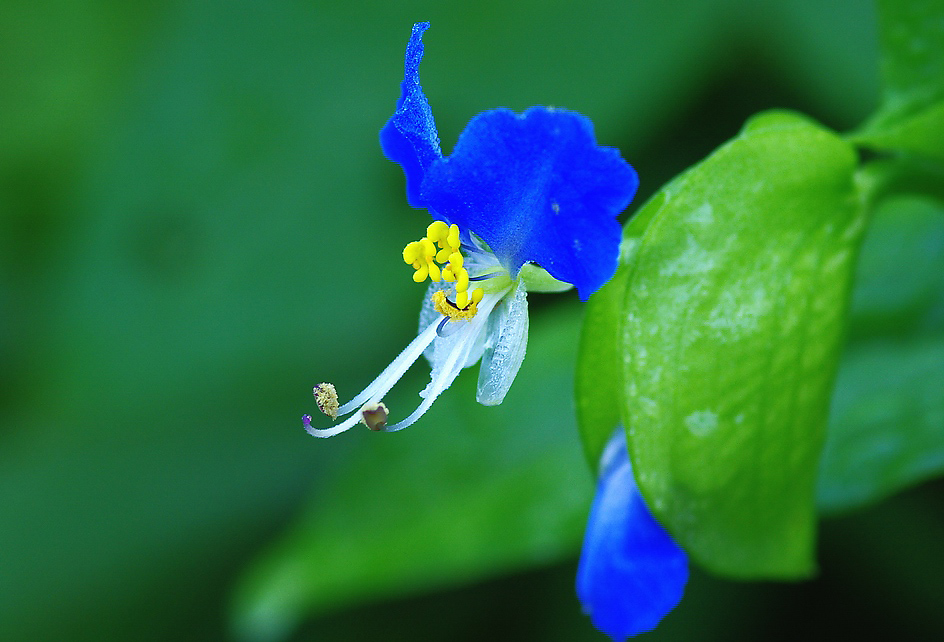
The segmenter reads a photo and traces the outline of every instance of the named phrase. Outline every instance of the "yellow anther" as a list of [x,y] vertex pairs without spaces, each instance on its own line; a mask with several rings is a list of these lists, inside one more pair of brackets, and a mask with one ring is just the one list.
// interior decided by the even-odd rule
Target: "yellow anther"
[[446,239],[448,246],[454,250],[456,250],[460,247],[459,230],[458,226],[456,224],[452,224],[449,229],[448,235]]
[[434,242],[442,242],[446,237],[448,235],[449,229],[448,225],[442,221],[435,221],[427,227],[427,238]]
[[469,295],[467,291],[456,292],[456,305],[460,308],[466,308],[469,304]]
[[429,261],[436,255],[436,249],[432,241],[428,238],[424,237],[419,242],[423,256]]
[[413,264],[419,259],[419,242],[413,241],[406,245],[403,251],[403,259],[408,264]]
[[438,313],[448,317],[451,321],[466,320],[473,319],[477,312],[477,303],[474,301],[466,306],[461,308],[449,301],[444,291],[435,291],[432,297],[434,308]]
[[[464,268],[453,269],[456,279],[456,287],[457,293],[464,292],[468,289],[469,281],[469,276],[467,270]],[[465,308],[465,305],[460,306]]]
[[402,253],[404,261],[414,268],[413,281],[420,283],[428,277],[435,282],[442,280],[457,283],[457,292],[466,293],[461,299],[464,303],[463,308],[467,306],[470,300],[468,295],[469,275],[464,265],[464,258],[460,252],[461,242],[458,225],[448,225],[442,221],[433,221],[426,229],[427,236],[407,244]]
[[475,288],[471,293],[471,299],[474,304],[478,304],[482,299],[484,295],[484,291],[483,288]]

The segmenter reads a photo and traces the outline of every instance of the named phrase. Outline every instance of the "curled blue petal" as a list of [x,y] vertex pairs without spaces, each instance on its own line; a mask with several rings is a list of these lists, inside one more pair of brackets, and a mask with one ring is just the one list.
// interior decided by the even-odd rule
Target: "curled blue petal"
[[607,446],[596,496],[592,506],[577,574],[577,593],[584,609],[597,629],[618,640],[652,630],[681,600],[688,575],[687,556],[650,513],[635,483],[626,447],[625,436],[621,428]]
[[460,136],[452,155],[429,164],[422,184],[421,201],[437,215],[475,233],[486,242],[514,277],[525,262],[537,263],[557,279],[575,285],[584,301],[616,271],[621,230],[615,217],[629,204],[639,184],[636,172],[620,156],[616,149],[597,146],[591,122],[581,114],[561,109],[534,107],[519,115],[507,109],[488,110],[475,117]]
[[425,207],[420,198],[420,187],[425,173],[430,164],[441,157],[439,137],[430,107],[419,81],[419,67],[424,51],[422,35],[429,26],[428,22],[414,24],[411,37],[406,50],[404,79],[401,84],[401,93],[395,112],[380,133],[381,146],[386,157],[402,166],[406,177],[407,201],[414,207]]

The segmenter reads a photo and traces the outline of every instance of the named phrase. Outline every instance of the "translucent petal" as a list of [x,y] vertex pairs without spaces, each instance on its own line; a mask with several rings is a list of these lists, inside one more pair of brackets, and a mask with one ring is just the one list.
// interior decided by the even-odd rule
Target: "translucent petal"
[[[449,322],[451,332],[445,336],[437,336],[427,352],[431,353],[428,357],[431,368],[431,381],[420,394],[423,398],[431,388],[438,375],[452,360],[453,355],[459,350],[465,347],[471,342],[475,340],[472,333],[476,326],[473,321],[465,321]],[[456,367],[460,370],[465,366],[465,358],[460,362],[456,363]]]
[[[459,365],[460,369],[469,367],[477,363],[482,356],[486,346],[489,315],[498,313],[493,311],[497,302],[504,296],[503,292],[488,294],[479,304],[478,313],[475,318],[470,321],[449,321],[447,329],[451,331],[442,336],[438,336],[424,353],[429,361],[432,369],[431,379],[435,378],[436,373],[457,349],[460,344],[465,348],[465,357]],[[426,396],[424,391],[420,396]]]
[[463,368],[467,368],[472,366],[479,362],[484,353],[487,336],[487,323],[482,331],[478,332],[473,343],[469,348],[467,356],[463,365]]
[[526,289],[519,285],[513,292],[506,295],[502,302],[491,315],[479,374],[476,400],[485,405],[496,405],[501,403],[513,382],[525,356],[529,324]]
[[450,157],[434,160],[426,169],[420,195],[424,205],[449,221],[471,231],[483,239],[514,278],[525,261],[537,263],[558,280],[574,284],[583,300],[610,278],[616,269],[621,232],[616,217],[630,203],[638,185],[637,175],[615,149],[597,146],[591,122],[579,113],[536,106],[519,115],[505,108],[482,112],[467,125]]
[[[419,331],[421,332],[426,328],[434,321],[443,317],[436,310],[433,301],[433,294],[438,291],[442,290],[447,292],[447,296],[454,287],[451,283],[444,281],[430,282],[429,286],[422,304],[419,319]],[[435,341],[426,348],[423,354],[432,365],[433,354],[435,349]]]
[[441,359],[434,361],[430,384],[422,391],[423,401],[407,418],[385,428],[385,432],[394,432],[412,425],[424,414],[443,391],[451,385],[467,361],[470,353],[474,348],[478,336],[484,332],[488,322],[488,315],[497,300],[497,294],[485,298],[481,303],[481,313],[474,318],[463,329],[448,338],[454,340],[448,344],[451,348],[449,352],[441,351]]
[[635,483],[626,447],[625,436],[621,427],[608,444],[596,495],[591,510],[578,569],[576,590],[584,609],[597,629],[618,640],[652,630],[681,600],[688,575],[687,556],[650,513]]
[[380,133],[381,146],[386,157],[402,166],[406,177],[407,200],[414,207],[425,207],[420,197],[420,188],[426,170],[431,163],[441,157],[440,145],[437,130],[429,104],[420,84],[419,67],[424,51],[422,36],[430,23],[414,23],[411,37],[406,50],[404,78],[401,84],[401,93],[395,112]]

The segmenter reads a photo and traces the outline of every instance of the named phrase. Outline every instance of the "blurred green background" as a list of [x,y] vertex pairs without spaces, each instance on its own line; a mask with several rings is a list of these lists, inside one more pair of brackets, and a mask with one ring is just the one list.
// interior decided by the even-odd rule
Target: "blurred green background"
[[[528,357],[507,402],[497,409],[475,405],[468,372],[421,423],[395,436],[349,433],[326,442],[313,440],[301,430],[300,415],[312,411],[311,385],[333,380],[345,398],[361,388],[412,339],[422,292],[399,263],[402,246],[424,232],[427,216],[406,206],[400,169],[383,159],[376,137],[397,99],[405,46],[413,21],[430,20],[422,78],[447,152],[470,117],[483,109],[551,104],[582,111],[594,121],[600,143],[618,147],[641,174],[640,204],[664,182],[734,135],[748,116],[769,106],[798,109],[841,131],[857,126],[878,104],[875,10],[865,0],[516,2],[89,2],[7,0],[0,5],[0,640],[200,640],[287,635],[296,640],[601,639],[581,614],[572,589],[578,546],[593,487],[578,445],[571,398],[574,348],[582,312],[575,296],[531,296],[532,334]],[[694,572],[685,600],[652,637],[671,639],[817,639],[851,631],[916,639],[943,637],[942,485],[938,481],[822,526],[819,579],[796,585],[735,585]],[[409,413],[428,374],[416,367],[389,400],[394,415]]]

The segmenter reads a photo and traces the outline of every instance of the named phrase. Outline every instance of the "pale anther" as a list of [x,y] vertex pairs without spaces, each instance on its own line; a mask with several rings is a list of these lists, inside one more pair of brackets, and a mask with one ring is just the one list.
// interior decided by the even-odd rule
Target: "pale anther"
[[339,407],[338,396],[334,385],[330,383],[324,382],[313,387],[313,394],[318,407],[321,412],[333,420],[337,418]]

